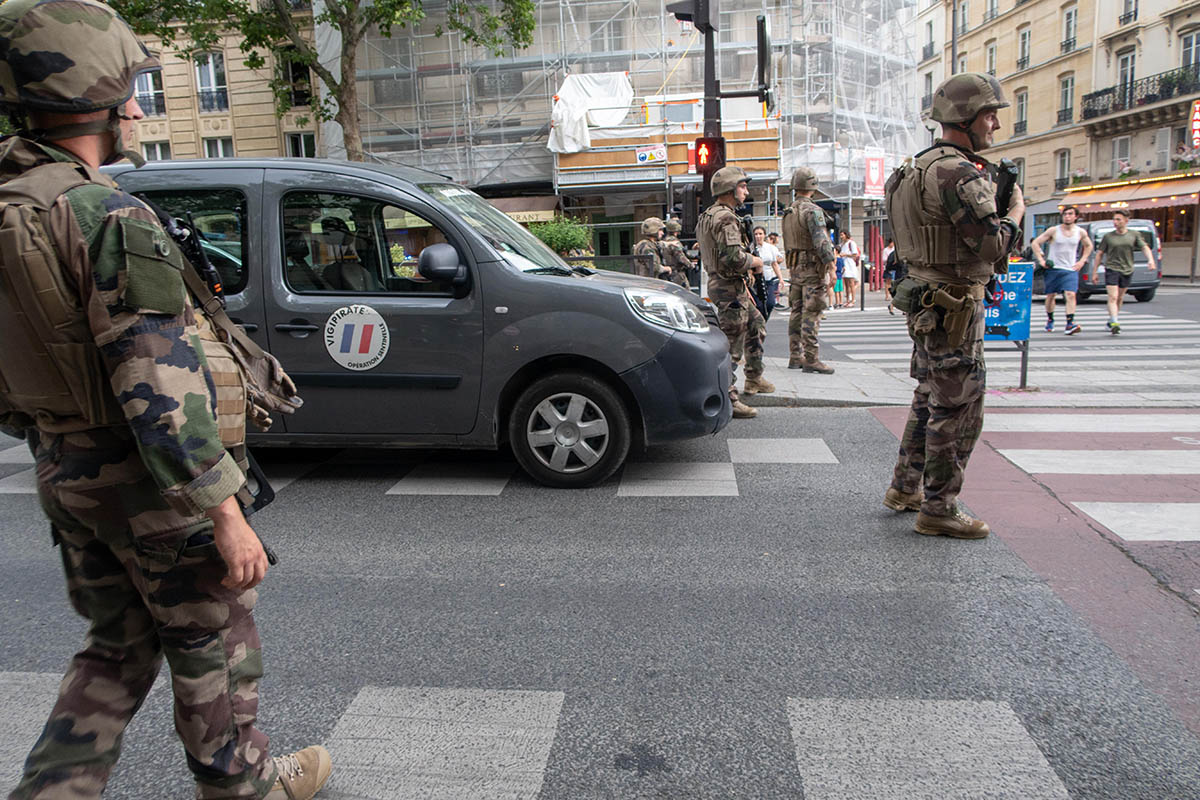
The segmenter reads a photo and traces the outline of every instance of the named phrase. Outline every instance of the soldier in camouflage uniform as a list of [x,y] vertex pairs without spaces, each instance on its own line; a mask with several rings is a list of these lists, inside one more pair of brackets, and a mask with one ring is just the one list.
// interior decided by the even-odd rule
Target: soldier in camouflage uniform
[[[122,157],[122,128],[143,115],[132,95],[136,75],[159,65],[111,8],[91,0],[9,0],[0,7],[0,37],[6,62],[0,73],[0,103],[30,127],[0,141],[0,273],[0,428],[28,440],[36,460],[39,497],[61,552],[71,604],[91,623],[85,643],[70,663],[48,722],[25,763],[24,775],[9,799],[99,798],[118,757],[123,731],[153,685],[164,655],[171,666],[176,721],[199,798],[311,798],[330,773],[329,754],[319,747],[272,759],[266,736],[255,727],[262,650],[251,611],[268,561],[235,496],[246,480],[220,439],[217,420],[220,395],[201,342],[207,320],[195,309],[185,288],[180,251],[145,204],[116,188],[96,167]],[[20,222],[34,222],[24,229],[33,249],[8,245]]]
[[644,219],[641,225],[641,237],[634,247],[636,274],[643,277],[668,278],[671,269],[663,265],[659,237],[664,228],[663,220],[654,216]]
[[734,418],[756,417],[756,410],[740,401],[736,384],[736,370],[744,355],[746,377],[744,390],[747,395],[774,392],[775,386],[763,378],[763,341],[765,334],[765,321],[753,302],[748,286],[753,272],[762,269],[762,260],[753,253],[734,209],[743,203],[748,193],[748,179],[742,168],[727,166],[712,175],[711,188],[715,201],[698,219],[697,234],[702,260],[709,273],[708,296],[717,305],[720,324],[729,341],[733,380],[730,389]]
[[695,267],[687,255],[684,246],[677,236],[682,230],[682,226],[678,220],[670,219],[665,222],[666,233],[662,241],[662,255],[664,265],[670,268],[670,280],[685,289],[690,289],[690,284],[686,273]]
[[966,514],[956,504],[968,459],[982,429],[985,382],[982,301],[986,284],[994,273],[1006,270],[1008,252],[1019,243],[1019,224],[1025,209],[1019,186],[1003,216],[996,206],[995,185],[987,162],[977,154],[991,145],[999,124],[995,110],[1008,106],[998,81],[990,75],[963,73],[947,79],[934,95],[931,117],[942,124],[943,136],[931,147],[915,155],[891,176],[886,187],[887,209],[895,236],[897,257],[907,263],[910,272],[897,290],[896,305],[907,311],[908,329],[914,344],[910,373],[918,382],[890,488],[885,492],[884,505],[895,510],[920,510],[913,529],[921,534],[983,539],[990,532],[987,524]]
[[794,173],[790,182],[797,199],[785,210],[782,223],[787,265],[791,278],[789,293],[789,368],[813,373],[832,374],[835,370],[819,360],[818,334],[821,316],[827,306],[827,291],[835,276],[836,255],[826,230],[825,216],[812,198],[819,185],[818,177],[810,168],[800,167]]

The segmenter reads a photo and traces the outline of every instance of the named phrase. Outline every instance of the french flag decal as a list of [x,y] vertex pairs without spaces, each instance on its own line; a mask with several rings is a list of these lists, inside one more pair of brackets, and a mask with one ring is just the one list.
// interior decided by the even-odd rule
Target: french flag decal
[[388,352],[390,341],[389,331],[383,317],[370,306],[356,304],[337,309],[329,316],[324,328],[324,342],[328,353],[335,362],[346,369],[357,371],[373,369],[382,363]]

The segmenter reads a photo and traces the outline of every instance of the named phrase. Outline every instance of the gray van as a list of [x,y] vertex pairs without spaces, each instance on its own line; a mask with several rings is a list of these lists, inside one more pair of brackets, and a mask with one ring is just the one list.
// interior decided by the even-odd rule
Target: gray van
[[153,201],[174,216],[190,218],[202,235],[204,250],[223,278],[228,312],[258,343],[280,359],[299,386],[306,405],[293,416],[278,419],[271,431],[251,437],[251,444],[271,445],[496,448],[507,440],[522,468],[538,482],[557,487],[584,487],[605,479],[622,465],[630,447],[714,434],[730,421],[728,344],[708,303],[668,282],[569,266],[531,234],[471,191],[439,175],[415,169],[307,159],[205,159],[108,168],[123,189]]
[[[1151,269],[1144,253],[1139,249],[1134,251],[1134,270],[1128,292],[1140,302],[1148,302],[1152,300],[1161,281],[1162,270],[1161,247],[1153,219],[1129,219],[1127,227],[1140,233],[1146,240],[1154,254],[1156,263],[1155,269]],[[1095,259],[1094,253],[1085,268],[1081,270],[1077,298],[1081,302],[1085,301],[1094,293],[1105,296],[1104,272],[1093,274]],[[1111,219],[1081,222],[1096,248],[1106,233],[1114,231],[1115,227]]]

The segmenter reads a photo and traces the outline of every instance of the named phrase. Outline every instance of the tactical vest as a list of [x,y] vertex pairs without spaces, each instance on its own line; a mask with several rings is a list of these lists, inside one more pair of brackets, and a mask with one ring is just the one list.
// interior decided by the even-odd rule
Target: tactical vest
[[[0,185],[0,342],[4,343],[0,366],[0,422],[17,428],[34,426],[47,433],[71,433],[99,427],[127,426],[127,420],[112,391],[109,375],[89,327],[86,314],[68,283],[57,253],[47,233],[49,211],[61,194],[86,183],[112,184],[95,169],[79,163],[54,162],[37,166]],[[237,360],[206,317],[197,310],[199,336],[217,392],[218,427],[223,445],[236,451],[245,441],[247,386]],[[147,257],[169,257],[186,265],[176,246],[157,249],[147,236]]]
[[785,210],[782,222],[782,230],[786,255],[786,263],[789,269],[803,269],[814,266],[817,259],[815,255],[816,249],[805,215],[815,210],[819,212],[819,207],[809,198],[801,197]]
[[661,264],[661,254],[657,243],[646,238],[642,238],[634,245],[633,254],[638,257],[635,261],[636,274],[643,277],[657,277],[656,259]]
[[[722,264],[718,255],[718,231],[729,225],[740,227],[737,217],[730,208],[718,202],[714,203],[700,215],[697,225],[697,238],[703,264],[708,273],[710,281],[715,278],[721,281],[730,282],[745,281],[748,275],[745,268],[732,269]],[[743,247],[747,246],[743,235],[742,237]]]
[[958,232],[941,200],[941,190],[930,172],[936,163],[945,159],[963,160],[968,157],[961,149],[948,145],[936,145],[919,154],[893,172],[886,185],[885,201],[895,240],[897,258],[906,262],[911,277],[935,283],[970,284],[986,283],[993,273],[993,265],[982,258],[969,247]]

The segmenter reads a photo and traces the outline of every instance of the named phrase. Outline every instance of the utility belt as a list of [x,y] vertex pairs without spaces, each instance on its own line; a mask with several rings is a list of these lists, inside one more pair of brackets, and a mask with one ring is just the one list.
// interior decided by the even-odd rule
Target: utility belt
[[897,308],[913,318],[914,331],[921,334],[928,333],[939,327],[946,333],[948,344],[953,347],[958,347],[965,341],[974,321],[978,303],[985,298],[985,287],[981,285],[931,284],[912,277],[906,277],[897,284],[893,304]]

